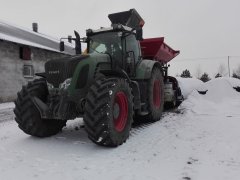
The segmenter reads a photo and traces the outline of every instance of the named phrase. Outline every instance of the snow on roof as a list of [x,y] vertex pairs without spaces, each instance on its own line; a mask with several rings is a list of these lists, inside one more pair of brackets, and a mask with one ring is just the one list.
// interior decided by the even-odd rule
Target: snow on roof
[[[3,40],[13,42],[20,44],[31,46],[35,47],[52,51],[59,52],[59,44],[60,40],[58,40],[52,37],[26,29],[22,27],[10,24],[0,20],[0,39]],[[72,55],[75,54],[75,50],[73,45],[69,43],[65,43],[65,51],[61,53]]]

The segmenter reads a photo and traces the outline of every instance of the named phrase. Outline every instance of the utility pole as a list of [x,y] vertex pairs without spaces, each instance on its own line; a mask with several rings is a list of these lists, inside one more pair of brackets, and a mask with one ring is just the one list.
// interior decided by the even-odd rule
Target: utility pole
[[230,67],[229,62],[230,56],[228,56],[228,68],[229,78],[230,76]]

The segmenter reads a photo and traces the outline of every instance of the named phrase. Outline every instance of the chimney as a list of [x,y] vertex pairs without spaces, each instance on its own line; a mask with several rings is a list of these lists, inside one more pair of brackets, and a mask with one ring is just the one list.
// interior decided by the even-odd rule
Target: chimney
[[38,23],[32,23],[32,28],[34,32],[38,32]]

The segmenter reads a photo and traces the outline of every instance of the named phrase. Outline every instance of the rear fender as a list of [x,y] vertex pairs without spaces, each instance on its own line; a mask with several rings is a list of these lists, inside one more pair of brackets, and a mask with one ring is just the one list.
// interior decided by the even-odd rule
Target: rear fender
[[163,73],[161,64],[159,62],[151,60],[144,60],[142,61],[137,65],[136,70],[136,79],[139,80],[149,79],[151,78],[152,70],[154,67],[158,67],[161,71]]

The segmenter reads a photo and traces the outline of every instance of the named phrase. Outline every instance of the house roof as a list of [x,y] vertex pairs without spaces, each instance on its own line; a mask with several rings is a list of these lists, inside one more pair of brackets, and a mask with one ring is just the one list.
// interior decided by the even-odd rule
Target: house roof
[[[0,21],[0,39],[3,40],[13,42],[20,44],[26,45],[39,48],[48,50],[56,52],[60,52],[59,49],[59,44],[60,40],[58,40],[52,37],[36,32],[14,25],[5,22],[1,20]],[[65,51],[60,53],[74,55],[75,53],[74,45],[73,45],[69,43],[65,43]]]

